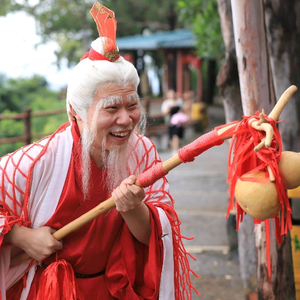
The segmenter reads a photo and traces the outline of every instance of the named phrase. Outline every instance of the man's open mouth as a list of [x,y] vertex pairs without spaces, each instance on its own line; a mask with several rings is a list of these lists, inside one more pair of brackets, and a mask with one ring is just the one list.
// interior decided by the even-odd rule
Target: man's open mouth
[[122,138],[126,137],[129,133],[129,131],[125,131],[127,132],[110,132],[110,136],[111,135],[118,138]]

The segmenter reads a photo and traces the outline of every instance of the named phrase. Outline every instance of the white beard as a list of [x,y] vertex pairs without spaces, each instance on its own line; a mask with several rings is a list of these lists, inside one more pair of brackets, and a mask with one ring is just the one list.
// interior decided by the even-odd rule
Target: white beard
[[91,158],[90,154],[92,149],[92,145],[95,135],[93,131],[86,127],[83,131],[81,138],[81,143],[82,149],[81,153],[82,167],[82,185],[83,189],[84,199],[86,199],[89,191],[89,184],[91,172]]
[[91,174],[91,152],[96,156],[95,151],[99,151],[98,155],[101,155],[103,163],[102,172],[102,183],[100,184],[105,184],[106,192],[110,193],[125,179],[130,175],[132,170],[134,169],[129,167],[133,165],[134,155],[131,155],[132,153],[134,143],[133,142],[134,135],[132,132],[128,141],[122,145],[117,145],[111,150],[105,150],[106,138],[103,139],[102,144],[102,151],[91,147],[95,137],[95,133],[91,130],[86,127],[83,131],[81,139],[82,149],[82,184],[84,196],[84,199],[87,199],[88,193],[91,186],[91,182],[90,178]]
[[[111,193],[116,187],[120,185],[120,183],[130,175],[130,168],[133,156],[131,155],[132,151],[132,144],[130,141],[133,137],[133,133],[129,138],[128,142],[123,145],[115,147],[113,150],[107,151],[104,150],[106,157],[104,162],[103,173],[102,172],[103,178],[103,182],[105,182],[107,192]],[[103,141],[103,147],[105,144],[105,138]],[[101,148],[104,149],[104,147]]]

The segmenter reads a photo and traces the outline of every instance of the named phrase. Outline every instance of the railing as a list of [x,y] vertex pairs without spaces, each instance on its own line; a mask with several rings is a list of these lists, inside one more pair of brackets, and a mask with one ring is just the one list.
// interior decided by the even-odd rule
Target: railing
[[[31,109],[25,109],[23,113],[16,114],[2,115],[0,113],[0,121],[5,119],[16,120],[23,120],[23,124],[24,131],[23,136],[17,137],[4,138],[0,139],[0,144],[6,144],[18,142],[22,142],[26,145],[31,143],[33,141],[48,135],[52,133],[40,133],[32,134],[31,126],[32,118],[38,117],[42,117],[61,114],[66,114],[66,109],[60,109],[48,111],[35,112],[33,113]],[[163,99],[145,99],[142,103],[148,115],[149,127],[146,133],[148,135],[154,135],[158,134],[162,131],[167,131],[167,127],[163,121],[163,116],[160,111],[160,107]]]
[[33,140],[38,139],[51,134],[52,133],[42,133],[32,134],[31,125],[32,118],[37,117],[42,117],[66,113],[66,109],[60,109],[48,111],[34,112],[33,114],[31,109],[25,109],[23,113],[15,114],[4,115],[0,115],[0,120],[8,119],[13,120],[23,120],[24,127],[24,131],[23,136],[17,137],[4,138],[0,139],[0,144],[6,144],[18,142],[22,142],[25,144],[30,144]]

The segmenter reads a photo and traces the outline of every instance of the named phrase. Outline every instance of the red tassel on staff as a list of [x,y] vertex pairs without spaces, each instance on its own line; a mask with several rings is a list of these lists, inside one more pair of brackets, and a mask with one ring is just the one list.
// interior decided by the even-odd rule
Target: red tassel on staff
[[[291,211],[283,180],[282,179],[278,166],[278,162],[281,156],[282,148],[281,137],[274,121],[266,116],[265,117],[273,127],[274,133],[273,139],[270,147],[261,149],[259,152],[254,152],[254,149],[259,143],[264,136],[264,133],[253,129],[248,123],[249,117],[245,117],[236,128],[233,138],[232,137],[229,161],[228,182],[231,185],[229,190],[231,197],[228,209],[228,213],[232,208],[233,210],[235,185],[238,179],[243,175],[247,173],[253,173],[259,171],[267,172],[267,167],[269,166],[276,178],[275,183],[281,208],[281,213],[274,218],[279,220],[280,228],[276,227],[276,233],[277,241],[280,242],[281,236],[287,234],[287,232],[291,227]],[[238,213],[237,218],[237,222],[240,221],[245,213],[241,208],[237,202],[236,204]],[[251,177],[242,179],[245,181],[254,181],[261,182],[265,180],[265,178]],[[255,219],[254,222],[258,224],[264,220]],[[258,112],[255,117],[255,118],[259,119]]]
[[[278,244],[282,243],[282,236],[286,235],[287,231],[291,229],[291,210],[284,183],[278,165],[282,151],[282,147],[281,138],[276,123],[273,119],[264,116],[273,128],[274,132],[272,142],[269,148],[263,148],[258,152],[254,152],[254,149],[265,136],[264,132],[254,130],[248,122],[250,117],[245,117],[236,128],[232,139],[229,153],[230,153],[228,164],[229,165],[228,176],[228,182],[230,185],[229,192],[231,197],[227,213],[234,208],[235,196],[235,187],[238,179],[245,181],[254,181],[263,183],[267,178],[254,177],[241,178],[242,175],[261,171],[268,174],[267,167],[271,169],[276,179],[275,182],[278,198],[280,205],[280,213],[274,217],[276,226],[275,233]],[[267,255],[268,275],[271,276],[269,219],[260,219],[254,218],[254,223],[259,224],[265,221],[266,227]],[[242,222],[245,212],[236,201],[235,205],[237,209],[237,231],[239,226],[239,222]],[[259,119],[259,112],[257,112],[254,118]]]
[[77,300],[75,278],[73,269],[70,263],[65,260],[61,259],[54,262],[49,265],[42,274],[38,291],[37,300],[51,300],[55,299],[64,300]]

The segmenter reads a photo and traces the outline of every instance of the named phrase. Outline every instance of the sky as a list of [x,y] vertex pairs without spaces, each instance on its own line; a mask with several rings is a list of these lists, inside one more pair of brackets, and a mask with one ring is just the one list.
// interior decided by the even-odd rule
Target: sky
[[56,58],[54,52],[56,48],[56,44],[54,42],[36,47],[36,44],[40,41],[40,37],[36,35],[35,20],[24,12],[17,12],[0,18],[0,73],[4,73],[8,77],[30,77],[36,73],[45,77],[49,83],[50,87],[54,90],[58,90],[67,85],[67,81],[71,70],[66,67],[62,67],[59,71],[55,64]]

